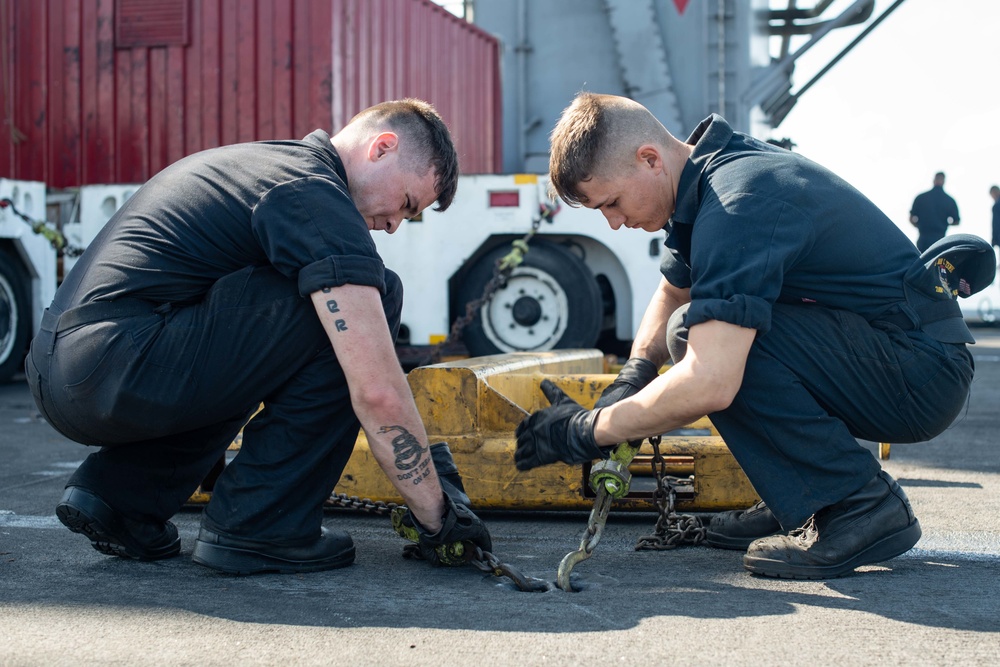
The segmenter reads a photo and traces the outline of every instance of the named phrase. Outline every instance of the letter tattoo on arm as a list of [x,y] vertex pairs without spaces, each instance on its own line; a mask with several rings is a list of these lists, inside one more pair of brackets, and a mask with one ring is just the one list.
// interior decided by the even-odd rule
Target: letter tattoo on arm
[[[327,310],[332,313],[339,313],[340,309],[336,300],[331,299],[326,302]],[[336,331],[346,331],[348,328],[344,319],[337,319],[335,322]],[[327,293],[331,290],[328,288],[322,288],[323,293]]]
[[382,426],[378,432],[382,434],[397,431],[398,435],[393,438],[392,443],[395,456],[395,467],[401,472],[396,477],[400,480],[409,480],[415,485],[420,484],[430,473],[430,459],[424,457],[426,450],[420,444],[416,437],[403,427],[398,425],[392,426]]

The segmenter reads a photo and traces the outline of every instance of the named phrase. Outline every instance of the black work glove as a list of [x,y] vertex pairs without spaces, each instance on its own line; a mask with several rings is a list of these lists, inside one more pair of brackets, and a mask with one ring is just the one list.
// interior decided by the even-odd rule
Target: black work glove
[[437,533],[430,533],[419,523],[408,509],[403,521],[412,525],[417,529],[419,539],[417,544],[421,557],[435,566],[443,565],[435,547],[459,542],[471,542],[484,551],[492,551],[491,536],[484,524],[468,507],[456,503],[445,495],[445,512],[442,518],[442,527]]
[[609,406],[617,402],[634,395],[655,379],[658,375],[658,369],[653,362],[643,358],[636,357],[628,360],[623,366],[615,380],[607,386],[595,404],[595,409]]
[[560,461],[573,465],[599,458],[606,458],[605,454],[596,444],[594,437],[594,424],[599,410],[588,411],[569,397],[548,379],[541,381],[541,390],[552,405],[527,416],[516,428],[517,444],[515,454],[515,463],[518,470],[526,470]]
[[445,494],[457,504],[468,507],[471,503],[464,489],[464,484],[447,443],[439,442],[430,445],[429,449],[439,480],[441,487]]

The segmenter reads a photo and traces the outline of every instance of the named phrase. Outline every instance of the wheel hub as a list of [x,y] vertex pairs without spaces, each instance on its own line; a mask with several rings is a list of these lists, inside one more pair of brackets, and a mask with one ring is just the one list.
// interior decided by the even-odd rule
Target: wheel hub
[[508,278],[505,288],[499,290],[481,312],[484,333],[497,348],[505,352],[535,350],[552,350],[566,331],[569,308],[567,295],[556,279],[547,272],[533,267],[520,266]]
[[542,317],[542,309],[540,304],[535,298],[528,296],[522,296],[514,302],[512,309],[512,315],[515,322],[522,326],[532,326],[538,323]]

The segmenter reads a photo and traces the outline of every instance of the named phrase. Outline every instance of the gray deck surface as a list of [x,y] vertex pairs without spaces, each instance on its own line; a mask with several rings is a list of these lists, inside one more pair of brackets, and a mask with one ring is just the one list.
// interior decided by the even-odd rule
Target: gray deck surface
[[[198,511],[186,511],[175,517],[183,542],[181,558],[146,564],[104,556],[60,525],[52,513],[67,479],[87,449],[59,436],[38,416],[24,382],[0,386],[0,665],[662,665],[1000,665],[1000,331],[977,328],[977,376],[968,410],[949,430],[929,443],[895,446],[884,466],[908,492],[925,534],[916,549],[896,559],[832,581],[799,582],[758,578],[742,570],[740,553],[699,546],[664,552],[634,552],[636,538],[651,531],[655,515],[613,513],[597,552],[574,571],[581,592],[520,593],[507,582],[467,569],[436,569],[401,557],[402,544],[385,517],[342,511],[328,513],[326,523],[350,530],[358,546],[357,564],[344,570],[303,575],[222,576],[190,562],[190,555],[199,522]],[[588,515],[579,513],[484,513],[495,540],[494,552],[529,575],[553,580],[560,558],[577,547]]]

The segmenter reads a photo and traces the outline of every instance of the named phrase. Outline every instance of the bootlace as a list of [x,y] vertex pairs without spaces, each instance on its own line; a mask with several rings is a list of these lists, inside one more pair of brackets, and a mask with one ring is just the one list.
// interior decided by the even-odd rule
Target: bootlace
[[811,531],[817,531],[816,522],[816,515],[812,515],[803,525],[790,531],[789,533],[789,537],[800,537]]

